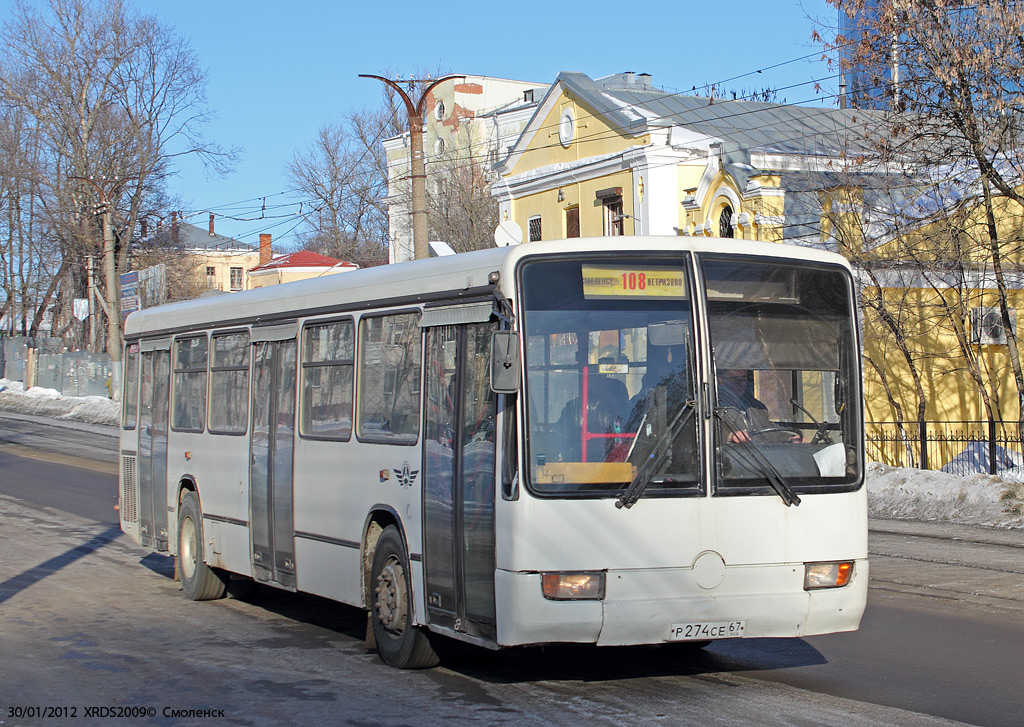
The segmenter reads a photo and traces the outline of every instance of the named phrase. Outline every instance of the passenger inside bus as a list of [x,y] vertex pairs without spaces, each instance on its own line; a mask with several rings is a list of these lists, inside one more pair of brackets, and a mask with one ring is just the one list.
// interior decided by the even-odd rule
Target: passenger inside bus
[[[583,396],[573,398],[566,403],[555,426],[560,438],[561,461],[623,461],[628,447],[625,437],[593,438],[589,435],[626,434],[631,407],[627,390],[623,381],[604,375],[588,377],[586,391],[586,417],[584,422],[584,405]],[[583,445],[586,441],[586,458],[583,457]]]

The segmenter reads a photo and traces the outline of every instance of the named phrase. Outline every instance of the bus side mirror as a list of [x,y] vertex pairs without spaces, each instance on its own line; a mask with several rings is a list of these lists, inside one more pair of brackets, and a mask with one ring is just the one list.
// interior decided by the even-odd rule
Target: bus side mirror
[[490,371],[490,387],[493,392],[499,394],[516,394],[519,387],[521,366],[518,335],[512,331],[504,330],[495,332],[492,337]]

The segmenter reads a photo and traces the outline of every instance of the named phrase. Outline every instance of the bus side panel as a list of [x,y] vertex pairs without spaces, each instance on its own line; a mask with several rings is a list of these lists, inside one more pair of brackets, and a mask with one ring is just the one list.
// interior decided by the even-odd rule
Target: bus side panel
[[350,442],[325,442],[298,438],[296,451],[295,496],[294,516],[296,537],[297,584],[300,590],[364,607],[361,551],[368,514],[381,503],[388,503],[388,509],[398,514],[400,530],[405,538],[409,554],[416,623],[424,623],[425,606],[421,565],[422,549],[420,491],[421,450],[419,446],[401,446],[359,442],[354,437]]
[[354,452],[361,446],[358,442],[322,441],[298,437],[295,447],[294,498],[294,518],[297,586],[299,590],[353,605],[362,605],[360,542],[365,510],[358,512],[358,526],[344,517],[354,506],[351,495],[357,476],[351,465]]
[[[194,481],[202,509],[207,538],[215,538],[214,548],[207,547],[207,561],[212,565],[246,575],[251,575],[249,539],[248,437],[171,431],[169,439],[168,452],[168,508],[170,512],[172,533],[169,544],[171,554],[177,553],[177,512],[180,490],[184,481]],[[209,518],[221,524],[215,526],[209,524]]]
[[301,537],[295,539],[296,562],[298,570],[297,587],[300,591],[310,593],[354,606],[362,606],[361,569],[361,552],[359,548],[334,544]]

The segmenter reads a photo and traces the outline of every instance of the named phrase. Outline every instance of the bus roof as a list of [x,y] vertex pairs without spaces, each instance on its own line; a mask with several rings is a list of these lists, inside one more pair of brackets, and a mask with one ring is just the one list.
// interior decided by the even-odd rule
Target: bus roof
[[125,324],[125,338],[132,339],[148,334],[157,334],[276,321],[303,316],[387,306],[413,305],[424,302],[478,298],[492,293],[489,273],[499,272],[502,280],[510,280],[519,261],[526,257],[564,253],[593,254],[652,252],[711,252],[763,257],[773,257],[837,264],[850,268],[841,256],[823,250],[773,243],[703,237],[675,236],[622,236],[536,242],[370,268],[234,293],[227,293],[140,310],[129,315]]

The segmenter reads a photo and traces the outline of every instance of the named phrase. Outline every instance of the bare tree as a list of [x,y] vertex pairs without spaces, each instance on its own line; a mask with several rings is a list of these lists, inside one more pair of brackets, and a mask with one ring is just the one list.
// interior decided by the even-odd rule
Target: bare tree
[[[328,123],[320,129],[314,142],[295,154],[286,171],[293,185],[312,200],[312,211],[306,213],[306,226],[300,237],[304,248],[367,265],[380,264],[388,260],[388,205],[409,205],[409,177],[389,179],[389,165],[383,141],[406,133],[406,111],[392,87],[382,85],[381,105],[349,112],[341,123]],[[466,137],[443,154],[428,163],[427,206],[428,226],[431,238],[448,241],[458,253],[491,245],[497,221],[497,205],[489,191],[490,182],[482,164],[479,140],[473,139],[467,126]],[[446,70],[418,71],[415,77],[426,79],[447,76]]]
[[180,155],[199,155],[215,172],[226,170],[237,154],[202,138],[201,129],[207,118],[204,73],[185,39],[150,16],[137,13],[122,0],[49,0],[44,7],[18,0],[0,35],[0,104],[30,119],[40,156],[31,176],[37,190],[34,218],[52,234],[60,269],[39,299],[38,315],[49,306],[69,268],[80,268],[70,279],[81,280],[80,264],[89,255],[103,256],[106,270],[102,285],[108,324],[107,348],[116,362],[120,359],[119,273],[126,271],[138,220],[156,212],[155,206]]
[[313,208],[307,215],[308,223],[300,238],[304,248],[366,266],[387,262],[387,247],[386,184],[382,181],[375,153],[380,139],[364,137],[373,122],[364,113],[351,114],[346,124],[327,124],[320,129],[316,140],[304,151],[296,153],[286,169],[291,183],[313,200]]
[[458,142],[428,164],[427,211],[431,239],[446,241],[457,253],[494,246],[493,233],[499,222],[498,207],[490,192],[490,182],[478,151],[484,147],[484,142],[473,138],[471,125],[463,125]]
[[[1024,4],[1011,0],[970,3],[958,0],[828,0],[833,6],[861,19],[862,31],[857,38],[836,37],[825,45],[833,50],[846,45],[852,66],[862,69],[880,87],[887,106],[877,138],[880,160],[918,181],[913,201],[899,210],[903,256],[923,270],[944,271],[942,275],[960,274],[964,281],[986,275],[994,282],[995,299],[1007,337],[1007,356],[1016,388],[1018,420],[1024,426],[1024,381],[1018,336],[1012,318],[1013,278],[1021,267],[1019,222],[1024,212],[1024,195],[1021,191],[1024,151],[1021,142],[1024,81],[1019,70],[1024,66],[1024,46],[1020,35],[1024,22]],[[990,419],[997,414],[993,377],[964,328],[966,306],[979,304],[978,291],[954,295],[947,279],[932,288],[949,332],[956,337],[967,373],[976,384]],[[909,240],[921,230],[928,230],[927,239]]]

